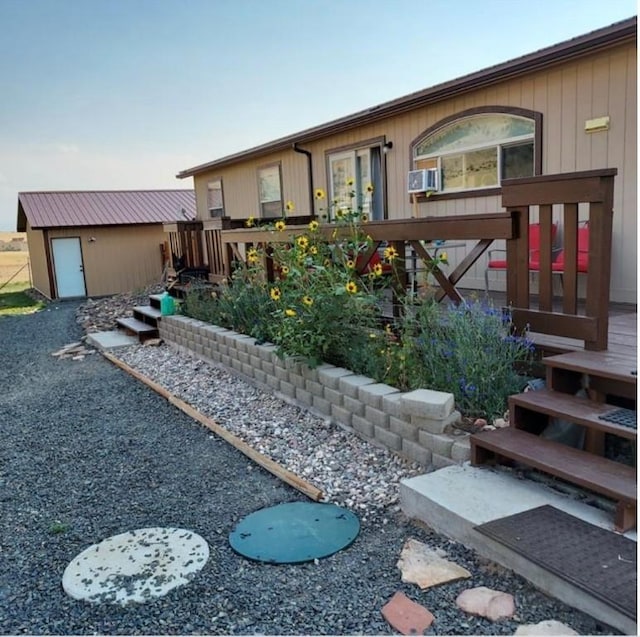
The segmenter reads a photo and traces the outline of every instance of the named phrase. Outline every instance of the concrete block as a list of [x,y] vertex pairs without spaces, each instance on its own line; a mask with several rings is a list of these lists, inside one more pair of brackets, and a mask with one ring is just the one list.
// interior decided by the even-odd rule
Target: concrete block
[[282,360],[281,365],[282,363],[283,367],[293,374],[302,375],[302,369],[304,365],[300,359],[296,357],[287,357]]
[[402,409],[405,414],[426,418],[441,419],[448,417],[454,411],[454,396],[450,393],[426,389],[419,389],[406,393],[401,400]]
[[267,380],[267,376],[265,372],[258,368],[254,368],[253,371],[253,377],[257,382],[262,384],[266,384]]
[[220,354],[225,356],[229,356],[229,347],[224,343],[220,342],[218,345],[218,350]]
[[404,439],[402,441],[402,454],[412,461],[417,463],[426,468],[431,465],[432,458],[432,454],[431,450],[425,448],[417,442]]
[[454,411],[451,415],[443,419],[422,418],[417,416],[410,416],[410,421],[419,428],[432,433],[443,433],[448,426],[456,422],[461,418],[460,412]]
[[355,431],[365,437],[370,439],[374,437],[374,425],[363,417],[356,415],[352,415],[352,425]]
[[226,367],[231,368],[231,364],[232,360],[228,355],[222,354],[220,356],[221,360],[220,363]]
[[272,362],[266,361],[262,358],[261,369],[267,374],[273,376],[275,375],[275,366]]
[[237,371],[242,372],[242,363],[236,358],[231,358],[231,367]]
[[451,458],[434,453],[432,453],[431,463],[434,469],[440,469],[451,466],[459,464],[451,459]]
[[[275,375],[267,375],[267,385],[276,391],[279,391],[281,382]],[[295,388],[291,385],[292,389],[291,390],[292,398],[295,392]]]
[[239,361],[243,364],[249,365],[250,363],[250,358],[249,354],[244,351],[238,351],[237,353],[237,357]]
[[443,434],[434,434],[424,431],[420,431],[418,438],[420,444],[426,448],[430,449],[435,453],[445,457],[451,457],[451,449],[455,441],[453,437]]
[[[286,396],[295,399],[296,397],[296,389],[294,385],[288,382],[284,381],[278,381],[280,388],[280,392]],[[268,384],[270,384],[269,382],[268,380]]]
[[397,389],[386,384],[380,383],[373,383],[375,384],[365,385],[358,388],[358,398],[367,405],[376,409],[382,409],[382,400],[384,396],[399,393]]
[[348,395],[343,395],[343,404],[344,408],[353,414],[360,416],[364,416],[364,403]]
[[331,409],[331,416],[336,420],[341,423],[350,427],[352,426],[352,416],[351,412],[344,408],[334,404],[332,404]]
[[325,388],[321,383],[311,380],[307,379],[305,388],[309,391],[315,396],[324,397],[324,392]]
[[250,364],[256,369],[261,369],[262,360],[261,360],[259,356],[252,354],[250,356]]
[[319,370],[326,370],[333,369],[336,367],[334,365],[323,363],[316,367],[312,368],[307,365],[302,365],[302,375],[308,380],[317,382],[319,377]]
[[352,372],[343,368],[335,367],[327,369],[318,369],[318,381],[325,386],[335,390],[339,390],[339,382],[340,378],[353,375]]
[[402,445],[402,438],[397,434],[383,428],[374,426],[374,438],[390,450],[395,451],[401,451]]
[[315,408],[323,414],[330,416],[331,414],[331,403],[326,399],[316,395],[313,395],[312,400],[313,407]]
[[340,391],[332,389],[324,385],[324,397],[332,403],[339,406],[343,406],[343,395]]
[[263,361],[269,362],[273,362],[273,359],[276,354],[277,347],[275,345],[266,343],[259,346],[257,346],[258,350],[258,354]]
[[452,460],[458,463],[462,463],[470,460],[470,439],[468,435],[463,437],[458,437],[453,443],[450,454]]
[[369,406],[370,405],[365,405],[365,417],[368,421],[377,426],[389,429],[389,415],[383,411],[374,408]]
[[349,376],[344,376],[339,378],[338,389],[344,393],[345,397],[349,396],[357,399],[359,390],[362,386],[374,384],[375,380],[366,376],[358,375],[351,375]]
[[236,341],[237,337],[242,336],[237,332],[230,330],[228,330],[222,334],[222,340],[228,347],[232,347],[236,350]]
[[[313,403],[313,395],[305,389],[296,386],[295,391],[295,396],[297,400],[306,405],[311,406]],[[305,380],[301,378],[302,382]]]
[[287,382],[290,382],[290,374],[288,370],[283,367],[277,366],[275,366],[275,375],[279,380]]
[[245,363],[241,363],[242,369],[243,374],[250,378],[254,378],[254,369],[255,369],[251,364]]
[[418,436],[419,428],[411,423],[396,417],[390,416],[389,419],[389,430],[395,434],[399,435],[401,438],[412,441],[418,441]]
[[298,388],[306,390],[306,382],[307,382],[301,374],[296,374],[292,372],[289,372],[289,381]]

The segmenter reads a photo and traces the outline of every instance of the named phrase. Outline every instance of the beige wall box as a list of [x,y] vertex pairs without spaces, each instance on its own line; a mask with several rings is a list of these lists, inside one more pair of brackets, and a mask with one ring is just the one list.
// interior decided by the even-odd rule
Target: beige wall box
[[604,116],[602,117],[596,118],[585,121],[585,132],[594,132],[608,130],[610,122],[610,116]]

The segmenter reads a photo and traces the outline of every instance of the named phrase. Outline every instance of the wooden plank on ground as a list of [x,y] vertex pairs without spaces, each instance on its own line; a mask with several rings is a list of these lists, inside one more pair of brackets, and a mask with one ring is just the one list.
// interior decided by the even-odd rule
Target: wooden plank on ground
[[257,451],[241,439],[218,424],[158,384],[131,367],[108,352],[103,352],[104,357],[154,390],[182,411],[202,424],[236,448],[253,461],[286,483],[300,491],[312,499],[317,501],[323,498],[322,491],[279,464],[272,459]]

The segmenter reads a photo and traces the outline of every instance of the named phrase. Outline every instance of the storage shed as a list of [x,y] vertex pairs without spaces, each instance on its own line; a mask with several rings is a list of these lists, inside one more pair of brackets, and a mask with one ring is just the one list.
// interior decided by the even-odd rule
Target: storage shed
[[33,287],[50,299],[78,298],[130,292],[161,280],[166,254],[163,224],[195,218],[195,197],[194,190],[175,190],[27,192],[18,193],[17,231],[27,233],[30,257]]

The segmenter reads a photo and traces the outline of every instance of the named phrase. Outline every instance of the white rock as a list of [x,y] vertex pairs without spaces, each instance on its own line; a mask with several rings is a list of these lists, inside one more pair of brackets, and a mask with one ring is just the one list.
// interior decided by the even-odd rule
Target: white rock
[[405,542],[397,566],[402,571],[402,582],[416,583],[422,589],[448,582],[470,577],[470,572],[454,563],[443,558],[441,551],[431,549],[424,544],[414,539],[410,539]]
[[477,588],[468,589],[459,594],[456,600],[456,605],[462,610],[471,614],[485,617],[493,621],[512,617],[515,613],[515,604],[513,596],[507,593],[493,590],[486,587],[475,587]]
[[578,635],[579,633],[575,631],[565,624],[556,620],[545,620],[536,624],[528,624],[519,626],[514,635],[523,636],[561,636]]

